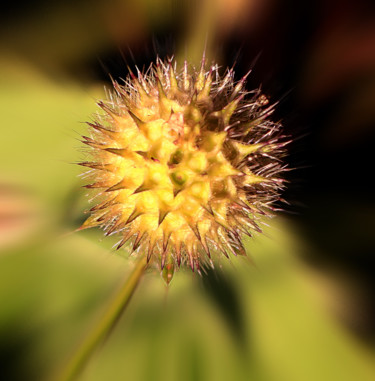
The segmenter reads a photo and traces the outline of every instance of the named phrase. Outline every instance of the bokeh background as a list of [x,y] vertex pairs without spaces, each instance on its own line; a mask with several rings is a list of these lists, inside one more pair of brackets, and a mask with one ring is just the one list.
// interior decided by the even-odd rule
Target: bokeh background
[[125,251],[117,253],[112,248],[114,240],[102,238],[102,232],[93,230],[72,233],[84,220],[89,203],[76,163],[81,157],[79,137],[86,129],[84,122],[96,109],[95,100],[104,96],[104,87],[110,88],[110,75],[117,79],[126,77],[129,67],[147,67],[158,55],[163,58],[173,55],[198,62],[206,41],[209,58],[218,61],[223,68],[234,65],[238,79],[252,68],[247,84],[248,90],[260,86],[272,102],[279,102],[272,118],[282,121],[286,133],[293,138],[286,161],[293,170],[287,173],[288,184],[281,212],[271,222],[266,235],[256,235],[245,244],[254,265],[238,257],[201,277],[182,270],[176,274],[168,291],[158,273],[146,274],[129,307],[107,341],[97,351],[79,378],[83,380],[263,380],[268,381],[375,380],[375,303],[373,297],[375,207],[372,188],[375,115],[375,8],[372,1],[354,0],[142,0],[20,1],[3,4],[0,19],[0,380],[45,380],[61,366],[99,315],[119,283],[134,266]]

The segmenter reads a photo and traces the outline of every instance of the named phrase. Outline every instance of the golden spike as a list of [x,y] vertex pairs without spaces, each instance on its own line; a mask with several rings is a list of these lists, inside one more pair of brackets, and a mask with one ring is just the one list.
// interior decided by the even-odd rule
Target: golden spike
[[252,70],[250,69],[241,79],[236,85],[233,90],[231,98],[233,98],[238,95],[237,94],[241,92],[243,88],[245,83],[248,76],[251,72]]
[[156,71],[155,76],[161,78],[163,76],[163,72],[161,68],[161,64],[163,64],[161,59],[159,58],[161,57],[157,57],[156,62]]
[[220,226],[224,228],[226,230],[231,230],[229,226],[226,222],[225,220],[224,222],[224,218],[219,218],[219,217],[215,212],[212,216],[214,221]]
[[245,158],[251,154],[256,152],[261,149],[264,145],[262,144],[245,144],[235,141],[231,141],[231,146],[233,147],[237,154],[236,156],[233,160],[234,165],[237,165],[242,162]]
[[183,189],[184,188],[176,189],[178,188],[174,188],[173,190],[173,194],[175,198]]
[[242,133],[246,134],[250,132],[253,128],[261,123],[267,117],[265,116],[261,116],[253,120],[248,123],[243,124],[242,123],[241,128],[244,128],[244,132]]
[[165,264],[165,262],[167,252],[168,244],[169,246],[170,239],[172,232],[166,233],[168,232],[163,232],[163,236],[162,249],[163,249],[162,256],[162,269],[164,266],[163,261],[163,259]]
[[237,205],[241,208],[247,210],[245,211],[250,212],[252,211],[251,207],[242,200],[239,198],[235,198],[237,199],[232,200],[233,203]]
[[211,258],[211,254],[209,246],[206,240],[205,241],[205,246],[202,246],[205,248],[206,252],[207,255],[210,260]]
[[205,235],[206,236],[202,237],[201,243],[209,259],[210,258],[211,260],[211,254],[209,246],[207,240],[207,236]]
[[126,178],[125,178],[116,184],[112,186],[107,189],[106,188],[106,192],[118,191],[119,190],[125,189],[129,189],[129,185]]
[[188,77],[188,67],[186,59],[184,62],[183,77],[183,88],[185,91],[189,90],[190,86],[190,81]]
[[123,157],[124,155],[127,151],[125,148],[105,148],[104,150],[106,151],[117,155]]
[[130,76],[133,80],[137,78],[136,77],[132,70],[131,69],[129,65],[126,65]]
[[237,107],[239,102],[243,99],[244,95],[244,94],[239,97],[231,102],[220,111],[221,115],[223,119],[224,124],[226,127],[229,123],[230,119]]
[[192,251],[187,245],[186,247],[189,259],[190,265],[191,268],[194,273],[194,260],[193,256]]
[[114,87],[117,92],[122,96],[122,101],[128,110],[129,109],[135,107],[134,103],[129,97],[128,93],[127,93],[123,90],[124,88],[125,87],[120,85],[116,82],[114,82]]
[[[121,227],[125,226],[125,225],[121,219],[120,217],[107,231],[105,235],[108,236],[115,232],[118,228],[123,228]],[[121,226],[122,225],[124,226]]]
[[231,244],[231,247],[236,251],[236,255],[245,256],[247,255],[246,251],[240,239],[237,239],[236,242],[236,246],[238,245],[238,247],[233,247],[235,244]]
[[134,235],[134,231],[133,233],[132,229],[129,229],[126,233],[122,240],[121,241],[118,245],[116,249],[118,250]]
[[136,67],[138,76],[138,80],[140,84],[143,88],[144,92],[145,91],[149,98],[151,98],[148,92],[149,92],[149,90],[146,82],[143,76],[143,75],[138,68],[139,67]]
[[[192,95],[190,100],[190,104],[196,104],[198,97],[198,91],[196,90],[195,89]],[[193,117],[194,117],[196,116],[192,113],[191,113]],[[196,121],[198,121],[202,118],[200,116],[199,120],[194,120]],[[197,118],[193,118],[195,119]]]
[[150,239],[148,245],[147,259],[147,263],[149,263],[151,259],[154,249],[156,241],[155,238],[150,237]]
[[151,190],[151,188],[144,183],[138,187],[133,193],[134,194],[135,194]]
[[105,111],[115,122],[120,123],[121,121],[121,117],[120,113],[119,113],[114,110],[106,103],[102,101],[100,101],[96,104]]
[[223,132],[214,133],[214,132],[205,133],[203,137],[202,148],[208,152],[213,152],[211,151],[217,152],[221,150],[224,143],[227,138],[227,132],[223,131]]
[[164,220],[167,215],[170,211],[166,211],[161,209],[160,208],[159,213],[158,226],[160,226]]
[[122,97],[126,97],[128,95],[125,90],[124,86],[120,85],[117,81],[113,80],[112,79],[113,86],[118,95]]
[[224,246],[225,247],[229,248],[230,252],[234,255],[237,256],[237,254],[234,250],[232,246],[228,240],[228,237],[226,236],[226,232],[224,233],[218,236],[218,237],[221,242]]
[[104,145],[103,143],[97,142],[91,138],[87,137],[88,136],[83,136],[83,140],[81,140],[82,143],[87,145],[93,148],[99,149],[103,149]]
[[148,152],[142,151],[134,151],[135,153],[139,155],[145,159],[148,159]]
[[246,185],[250,185],[262,183],[266,182],[270,182],[272,180],[267,179],[267,178],[250,173],[249,174],[248,172],[244,178],[243,184]]
[[198,95],[198,100],[205,99],[203,98],[208,98],[210,94],[212,82],[212,69],[211,67],[209,73],[207,76],[205,80],[203,88],[200,91]]
[[199,231],[197,227],[198,235],[198,236],[196,235],[201,245],[206,253],[209,259],[211,256],[207,243],[205,235],[203,238]]
[[110,148],[112,147],[108,148],[103,149],[103,150],[114,154],[121,157],[125,158],[129,158],[133,159],[135,155],[135,153],[125,148]]
[[237,230],[233,230],[229,232],[228,233],[229,243],[236,252],[238,255],[242,255],[242,256],[246,255],[246,251],[243,245],[242,244],[240,235],[238,231]]
[[110,108],[110,106],[106,103],[104,101],[101,101],[97,102],[97,105],[104,111],[108,114],[110,115],[114,114],[114,110]]
[[98,123],[95,123],[87,122],[88,125],[97,131],[98,131],[101,133],[106,135],[112,139],[116,140],[119,134],[118,132],[111,130]]
[[134,208],[133,212],[130,214],[125,223],[125,225],[129,224],[139,217],[140,216],[144,214],[145,213],[136,209],[138,208]]
[[197,226],[195,226],[192,224],[188,222],[188,224],[190,228],[199,241],[201,241],[201,237]]
[[90,212],[93,212],[99,210],[104,209],[117,203],[116,201],[116,197],[114,197],[114,198],[108,201],[104,201],[95,206],[90,209]]
[[[139,78],[135,78],[134,80],[133,78],[133,83],[135,84],[142,106],[148,106],[152,101],[152,99],[143,86],[140,81]],[[143,78],[140,72],[138,72],[138,75],[142,80]]]
[[220,240],[220,239],[218,234],[216,234],[217,239],[216,237],[215,243],[218,247],[220,251],[224,254],[225,257],[229,259],[229,256],[226,250],[225,249],[225,248]]
[[257,118],[247,124],[246,125],[247,129],[244,131],[247,133],[255,126],[259,124],[265,119],[271,115],[274,111],[274,110],[276,103],[269,106],[269,107],[262,111],[261,115]]
[[100,222],[97,221],[98,216],[95,214],[91,214],[77,230],[76,228],[76,231],[80,231],[83,230],[100,225]]
[[135,240],[133,244],[133,248],[132,249],[133,251],[137,250],[140,245],[141,242],[143,238],[144,237],[148,234],[145,232],[138,232],[138,233]]
[[101,216],[97,218],[97,221],[101,223],[110,218],[111,218],[111,214],[109,213],[107,212],[109,211],[105,211]]
[[169,69],[171,89],[175,91],[178,90],[178,84],[176,76],[171,62],[169,62]]
[[147,123],[145,122],[140,119],[129,109],[127,111],[130,116],[134,122],[136,124],[138,128],[141,128]]
[[175,242],[174,248],[175,246],[175,251],[177,262],[178,267],[180,267],[181,263],[181,250],[182,244],[179,240],[178,242]]
[[91,183],[93,184],[89,184],[82,186],[88,189],[102,188],[106,188],[109,184],[108,181],[98,181],[100,182]]
[[201,204],[202,208],[206,210],[205,211],[211,215],[211,216],[215,216],[214,212],[210,204],[208,203],[207,205]]
[[218,91],[219,93],[224,90],[224,89],[227,85],[231,78],[233,74],[233,68],[229,69],[226,75],[223,79],[221,83],[221,85],[218,89]]
[[204,67],[202,64],[201,69],[197,77],[195,84],[195,88],[197,92],[201,92],[203,90],[205,83],[205,78]]
[[102,170],[111,172],[116,168],[113,164],[105,163],[84,162],[79,162],[81,163],[77,163],[78,165],[94,169],[98,170]]
[[257,232],[260,233],[262,233],[262,229],[260,227],[256,222],[248,220],[250,221],[247,222],[251,227],[252,228]]
[[159,111],[160,115],[164,120],[168,120],[170,118],[171,112],[171,106],[168,98],[167,95],[166,95],[159,77],[156,78],[158,88],[159,98]]
[[252,236],[251,232],[247,230],[244,226],[240,225],[238,225],[238,229],[242,232],[241,233],[246,235],[251,238]]
[[199,259],[196,258],[195,261],[195,265],[197,272],[197,273],[201,275],[199,260]]
[[195,88],[197,92],[201,92],[204,87],[205,83],[205,64],[206,60],[205,56],[205,52],[204,52],[201,63],[201,67],[195,82]]

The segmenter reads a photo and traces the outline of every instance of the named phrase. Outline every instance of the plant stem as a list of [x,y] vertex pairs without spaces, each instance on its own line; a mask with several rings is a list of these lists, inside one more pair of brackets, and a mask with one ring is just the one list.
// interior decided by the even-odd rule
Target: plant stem
[[127,278],[114,295],[103,315],[85,337],[67,365],[59,374],[55,375],[54,381],[72,381],[82,369],[93,353],[100,342],[103,341],[114,326],[127,306],[147,266],[147,262],[145,256],[143,256],[136,265],[130,276]]
[[199,68],[204,52],[207,62],[211,62],[212,56],[212,50],[215,39],[215,33],[217,26],[217,10],[215,6],[215,2],[211,0],[199,0],[201,1],[189,3],[189,10],[187,14],[188,19],[187,34],[184,45],[179,48],[176,55],[177,57],[177,63],[182,67],[184,60],[185,60]]

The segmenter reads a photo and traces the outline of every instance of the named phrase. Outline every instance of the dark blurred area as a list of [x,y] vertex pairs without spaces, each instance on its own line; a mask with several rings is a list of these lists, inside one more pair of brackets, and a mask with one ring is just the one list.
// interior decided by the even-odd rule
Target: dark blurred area
[[[304,263],[327,278],[335,278],[339,284],[349,284],[349,291],[344,287],[344,304],[349,307],[336,310],[336,317],[365,344],[373,349],[375,342],[375,301],[373,297],[374,282],[375,214],[374,189],[372,184],[375,128],[375,2],[368,0],[217,0],[208,0],[216,19],[210,50],[223,68],[234,65],[238,80],[252,68],[247,84],[248,89],[259,87],[277,106],[272,118],[282,121],[286,135],[292,138],[286,160],[290,169],[285,176],[289,182],[279,206],[286,210],[282,214],[306,244],[299,254]],[[199,12],[199,1],[147,0],[137,1],[57,1],[35,0],[10,2],[2,6],[0,17],[0,45],[4,54],[22,58],[53,81],[62,82],[67,79],[86,89],[95,84],[111,86],[111,78],[120,79],[127,75],[129,67],[147,68],[156,56],[167,57],[184,50],[195,21],[194,12]],[[243,324],[239,304],[229,284],[217,280],[218,276],[209,272],[203,279],[202,286],[236,329]],[[19,350],[16,342],[7,355]],[[240,339],[242,333],[234,332]]]
[[249,80],[249,87],[262,85],[263,90],[275,102],[279,101],[274,117],[283,121],[285,132],[295,139],[289,147],[289,166],[294,169],[288,175],[289,185],[283,197],[291,204],[283,208],[292,213],[289,217],[314,249],[303,254],[307,262],[320,270],[334,273],[342,272],[358,284],[360,291],[355,303],[361,312],[355,316],[345,316],[346,322],[365,340],[374,345],[375,333],[375,302],[372,291],[374,287],[375,210],[372,174],[374,162],[372,154],[375,134],[375,4],[371,1],[332,0],[328,1],[275,1],[262,23],[253,29],[245,28],[234,37],[230,36],[224,43],[228,46],[227,63],[241,47],[241,53],[236,66],[238,74],[245,73],[257,53],[261,52]]

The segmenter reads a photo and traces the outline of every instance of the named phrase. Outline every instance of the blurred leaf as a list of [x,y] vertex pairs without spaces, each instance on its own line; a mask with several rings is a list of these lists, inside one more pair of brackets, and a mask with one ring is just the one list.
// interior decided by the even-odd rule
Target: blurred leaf
[[[297,259],[299,242],[284,221],[274,223],[280,230],[270,229],[271,240],[259,235],[245,244],[257,267],[250,267],[244,258],[234,258],[231,263],[225,260],[221,263],[226,281],[211,282],[214,298],[209,298],[191,272],[181,271],[175,274],[167,299],[164,283],[158,274],[147,274],[131,305],[107,341],[97,352],[80,379],[90,381],[109,379],[154,380],[221,380],[314,381],[318,380],[365,381],[375,379],[373,354],[368,353],[343,327],[328,314],[309,292],[310,279]],[[79,169],[69,163],[79,158],[72,130],[82,131],[85,127],[76,121],[85,121],[94,109],[94,101],[88,93],[69,82],[51,82],[30,67],[15,60],[7,62],[4,58],[0,64],[2,75],[0,89],[3,130],[0,154],[0,170],[4,179],[24,185],[34,191],[53,225],[46,226],[39,236],[0,255],[0,349],[2,372],[9,379],[40,379],[62,363],[95,320],[118,281],[126,275],[131,265],[126,252],[116,254],[108,249],[112,243],[110,239],[99,242],[100,232],[93,230],[57,238],[61,218],[76,222],[79,218],[79,198],[74,187]],[[243,344],[238,346],[238,335]]]

